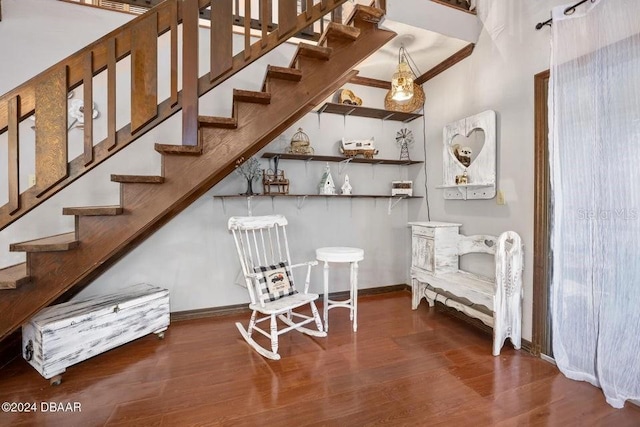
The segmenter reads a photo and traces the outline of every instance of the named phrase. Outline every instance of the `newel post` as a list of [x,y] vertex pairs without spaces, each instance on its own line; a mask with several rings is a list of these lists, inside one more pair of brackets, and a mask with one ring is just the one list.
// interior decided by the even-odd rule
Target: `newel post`
[[198,144],[198,34],[199,4],[198,0],[183,0],[182,17],[183,32],[182,65],[182,145],[194,146]]

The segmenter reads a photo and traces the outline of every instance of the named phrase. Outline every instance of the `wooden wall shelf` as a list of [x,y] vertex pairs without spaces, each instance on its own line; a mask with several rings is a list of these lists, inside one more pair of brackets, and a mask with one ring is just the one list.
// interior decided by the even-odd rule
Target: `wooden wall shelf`
[[252,200],[256,197],[260,198],[271,197],[272,203],[274,203],[274,198],[279,197],[296,198],[297,209],[302,209],[305,202],[309,199],[314,199],[325,198],[328,207],[329,200],[336,199],[356,199],[363,198],[384,199],[388,199],[388,206],[387,211],[390,216],[392,210],[401,202],[405,199],[421,199],[423,196],[416,196],[398,195],[394,196],[388,195],[342,195],[298,194],[258,194],[252,195],[235,194],[231,195],[215,195],[212,197],[221,199],[223,209],[225,209],[225,199],[235,199],[242,198],[246,199],[248,214],[249,216],[253,215],[252,206]]
[[422,161],[383,159],[369,159],[361,157],[352,157],[317,155],[313,154],[307,155],[300,154],[278,153],[267,152],[262,154],[262,158],[269,158],[279,157],[280,160],[297,160],[312,161],[335,162],[340,162],[348,160],[352,163],[384,164],[389,165],[409,165],[425,163]]
[[423,116],[422,114],[412,113],[407,113],[352,105],[326,102],[318,111],[318,113],[329,113],[347,116],[354,116],[372,118],[386,120],[398,121],[406,123]]
[[284,195],[278,194],[260,194],[250,195],[237,194],[233,195],[214,195],[213,198],[236,198],[259,197],[296,197],[319,198],[333,198],[337,199],[358,198],[374,198],[413,199],[422,198],[422,196],[411,196],[401,195],[391,196],[390,194],[384,195],[338,195],[340,194],[332,195],[306,194],[288,194]]

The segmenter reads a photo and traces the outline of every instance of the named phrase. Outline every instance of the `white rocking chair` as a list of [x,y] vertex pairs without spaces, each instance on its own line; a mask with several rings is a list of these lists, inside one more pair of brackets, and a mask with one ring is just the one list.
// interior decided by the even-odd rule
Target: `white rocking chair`
[[[236,325],[244,339],[261,355],[270,359],[279,360],[278,347],[278,336],[293,329],[315,337],[326,337],[318,311],[314,301],[320,296],[308,292],[311,269],[318,261],[313,261],[292,265],[285,227],[288,221],[281,215],[251,217],[231,217],[228,222],[228,228],[232,231],[241,265],[242,271],[251,301],[249,307],[252,313],[247,330],[239,321]],[[281,263],[286,263],[289,269],[307,266],[306,279],[303,292],[298,292],[272,300],[272,289],[269,285],[266,274],[261,271]],[[254,330],[270,339],[271,343],[270,351],[259,344],[251,337]],[[312,317],[292,310],[310,304]],[[259,323],[270,320],[269,332],[259,327]],[[303,326],[312,322],[316,323],[317,330],[309,329]],[[288,326],[278,331],[277,319]],[[276,270],[270,270],[282,279]],[[287,270],[286,276],[292,280]]]

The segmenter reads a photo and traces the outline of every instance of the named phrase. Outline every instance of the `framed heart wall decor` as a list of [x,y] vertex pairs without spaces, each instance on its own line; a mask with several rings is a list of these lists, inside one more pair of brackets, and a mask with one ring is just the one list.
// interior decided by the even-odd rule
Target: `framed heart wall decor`
[[488,110],[446,125],[443,130],[443,185],[436,187],[444,189],[444,199],[490,199],[496,196],[496,111]]

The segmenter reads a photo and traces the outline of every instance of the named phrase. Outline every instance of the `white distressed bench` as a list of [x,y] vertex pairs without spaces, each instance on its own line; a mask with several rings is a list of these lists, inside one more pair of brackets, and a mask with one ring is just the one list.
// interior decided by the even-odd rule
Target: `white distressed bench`
[[[520,235],[512,231],[503,232],[499,237],[487,235],[466,236],[459,234],[460,224],[440,222],[411,222],[412,232],[412,265],[411,270],[412,292],[412,308],[416,310],[423,296],[432,307],[437,300],[472,317],[493,328],[493,355],[498,356],[507,336],[517,350],[521,347],[522,287],[523,252]],[[464,271],[459,269],[459,257],[471,253],[480,253],[490,255],[491,262],[495,264],[495,279]]]

